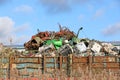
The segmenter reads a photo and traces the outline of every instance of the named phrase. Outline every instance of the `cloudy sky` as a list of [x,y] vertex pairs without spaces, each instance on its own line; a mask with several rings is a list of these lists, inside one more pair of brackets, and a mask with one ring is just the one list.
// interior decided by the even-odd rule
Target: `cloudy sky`
[[59,23],[64,26],[68,27],[68,28],[76,33],[80,27],[83,27],[83,30],[80,32],[79,37],[80,38],[87,38],[94,39],[102,41],[120,41],[120,0],[0,0],[0,42],[7,44],[12,40],[12,43],[15,44],[23,44],[29,40],[30,40],[31,36],[37,33],[37,29],[39,29],[41,31],[57,31],[59,30],[58,23]]

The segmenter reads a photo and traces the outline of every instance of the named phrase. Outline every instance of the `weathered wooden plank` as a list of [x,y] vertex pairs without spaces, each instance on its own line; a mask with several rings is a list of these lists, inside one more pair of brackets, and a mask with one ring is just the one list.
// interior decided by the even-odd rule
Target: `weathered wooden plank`
[[107,63],[106,66],[111,68],[116,67],[116,68],[120,68],[120,63],[116,63],[112,62],[114,63]]
[[116,57],[112,56],[96,56],[94,57],[93,58],[93,62],[99,62],[97,63],[106,62],[116,62]]
[[88,57],[81,57],[77,58],[79,57],[74,57],[73,59],[73,63],[77,63],[75,62],[80,63],[87,63],[88,61]]

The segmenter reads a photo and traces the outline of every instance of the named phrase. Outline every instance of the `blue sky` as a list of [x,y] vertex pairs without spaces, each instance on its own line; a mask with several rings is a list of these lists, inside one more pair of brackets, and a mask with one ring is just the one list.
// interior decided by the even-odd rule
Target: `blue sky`
[[41,31],[59,31],[58,23],[59,23],[63,26],[65,26],[69,28],[70,30],[75,32],[76,34],[80,27],[83,27],[83,30],[80,32],[79,37],[80,38],[87,38],[94,39],[102,41],[120,41],[120,0],[0,0],[0,42],[5,43],[3,44],[8,44],[11,38],[13,44],[23,44],[29,40],[30,40],[31,36],[37,33],[37,29],[39,29]]

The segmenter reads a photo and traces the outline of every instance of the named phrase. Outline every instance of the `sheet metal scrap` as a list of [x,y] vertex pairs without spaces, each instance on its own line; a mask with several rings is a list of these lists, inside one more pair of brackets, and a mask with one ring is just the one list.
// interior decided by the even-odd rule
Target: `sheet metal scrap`
[[47,32],[41,32],[37,34],[32,36],[31,40],[24,44],[25,49],[30,50],[38,50],[39,47],[43,45],[43,43],[45,40],[49,40],[50,39],[50,35],[49,32],[45,31]]

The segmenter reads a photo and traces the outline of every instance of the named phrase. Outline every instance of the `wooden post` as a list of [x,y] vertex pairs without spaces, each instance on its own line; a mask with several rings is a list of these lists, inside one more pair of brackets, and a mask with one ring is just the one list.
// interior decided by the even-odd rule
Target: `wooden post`
[[56,58],[58,57],[54,57],[54,67],[56,71],[56,66],[57,62],[56,64]]
[[59,65],[60,63],[59,68],[61,72],[62,70],[62,56],[60,54],[59,58],[59,62],[60,60]]
[[104,62],[104,69],[108,70],[107,69],[107,64],[106,60],[108,59],[108,56],[105,56],[104,60],[103,64]]
[[68,57],[68,76],[71,77],[72,77],[72,54],[69,54]]
[[59,66],[60,74],[60,78],[61,80],[62,70],[62,64],[63,60],[62,62],[62,56],[60,54],[59,59]]
[[43,55],[42,64],[42,71],[43,69],[42,73],[45,74],[46,68],[46,59],[45,55]]
[[10,80],[10,76],[11,64],[11,57],[9,57],[9,64],[8,75],[9,80]]
[[118,58],[119,66],[119,70],[120,68],[120,56],[119,54],[117,58]]
[[11,57],[10,55],[9,59],[9,63],[8,76],[9,80],[10,80],[11,73],[12,67],[12,65],[14,61],[14,57]]
[[114,56],[115,62],[114,60],[115,64],[117,62],[117,58],[118,57]]
[[38,62],[36,63],[40,64],[40,57],[38,57]]
[[70,54],[70,77],[72,77],[72,54]]
[[91,54],[88,58],[89,62],[88,60],[89,64],[89,67],[88,65],[90,71],[92,68],[92,58]]

